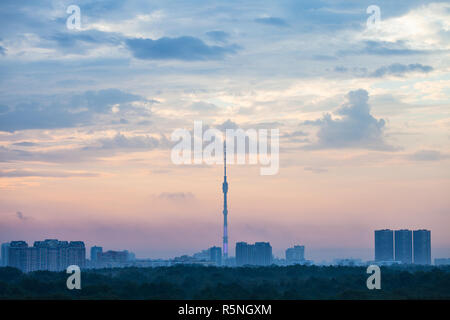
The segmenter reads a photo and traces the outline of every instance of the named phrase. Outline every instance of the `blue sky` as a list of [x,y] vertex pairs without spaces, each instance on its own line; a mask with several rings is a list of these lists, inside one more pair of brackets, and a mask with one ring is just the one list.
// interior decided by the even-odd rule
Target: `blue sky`
[[[176,168],[170,161],[170,133],[177,128],[192,129],[193,121],[202,120],[208,126],[222,128],[224,123],[247,128],[280,128],[281,170],[277,177],[260,181],[267,186],[261,191],[274,211],[287,202],[284,215],[272,234],[266,230],[273,221],[268,209],[261,220],[255,213],[246,219],[242,211],[251,210],[251,205],[231,192],[231,203],[235,203],[235,234],[254,242],[270,235],[279,249],[298,241],[314,247],[357,246],[358,235],[365,235],[360,246],[372,246],[371,232],[378,227],[433,227],[437,246],[450,248],[447,229],[449,201],[444,195],[449,186],[450,143],[450,4],[445,1],[130,1],[3,1],[0,5],[0,190],[0,232],[13,226],[19,235],[42,238],[49,227],[59,221],[62,238],[72,230],[66,226],[86,218],[92,225],[117,231],[124,218],[119,211],[129,207],[134,220],[121,231],[131,234],[135,225],[148,225],[148,231],[163,228],[176,220],[216,226],[216,222],[206,211],[221,212],[209,178],[220,174],[217,168]],[[153,180],[113,208],[102,202],[106,193],[82,206],[79,220],[66,207],[88,189],[108,185],[118,198],[125,187],[140,185],[143,178]],[[356,235],[336,244],[331,240],[317,238],[306,230],[304,236],[299,236],[289,227],[330,229],[343,223],[345,228],[355,222]],[[81,30],[68,30],[66,25],[68,5],[79,5],[81,12]],[[366,26],[368,5],[380,6],[381,20],[377,28],[370,29]],[[178,217],[180,202],[197,200],[205,212],[197,216],[195,203],[189,216]],[[241,186],[251,188],[254,171],[235,168]],[[138,247],[142,255],[150,255],[143,238],[130,236],[128,247]],[[305,208],[296,207],[296,193],[287,201],[286,197],[298,187],[304,193]],[[384,219],[359,215],[366,207],[385,212]],[[179,197],[159,197],[170,193],[189,195],[166,210],[166,202]],[[95,229],[84,235],[88,242],[112,241],[108,236],[95,238]],[[321,187],[331,196],[330,204],[320,207]],[[202,243],[193,239],[183,250],[201,249]],[[212,246],[220,238],[212,231],[204,236]],[[161,251],[168,254],[180,249],[174,241]],[[145,212],[136,208],[145,199],[153,203]],[[247,228],[252,218],[260,220],[260,226]],[[194,175],[199,186],[193,188],[189,183]],[[56,190],[61,193],[57,200],[48,195]],[[105,217],[117,208],[117,213],[111,221]],[[33,219],[17,219],[16,211]],[[189,177],[186,182],[177,183],[180,175]],[[342,219],[334,219],[335,211],[342,211]],[[1,240],[6,240],[13,235],[5,231]],[[288,190],[272,188],[282,183]],[[298,184],[303,181],[310,186],[308,190]],[[403,225],[408,211],[410,224]],[[408,192],[418,200],[413,205]],[[311,218],[309,212],[317,212],[319,217]],[[161,211],[171,211],[165,219]],[[402,211],[396,219],[391,214]],[[365,205],[354,197],[365,199]]]

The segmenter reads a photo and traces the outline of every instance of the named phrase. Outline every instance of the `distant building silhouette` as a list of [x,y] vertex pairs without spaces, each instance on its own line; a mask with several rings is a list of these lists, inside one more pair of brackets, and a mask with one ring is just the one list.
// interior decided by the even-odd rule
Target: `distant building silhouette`
[[29,247],[25,241],[12,241],[9,246],[8,253],[8,266],[18,268],[24,272],[28,272],[40,270],[59,271],[66,269],[70,265],[77,265],[80,267],[85,267],[85,246],[83,241],[59,241],[55,239],[45,239],[47,240],[34,242],[33,247]]
[[434,263],[437,267],[438,266],[450,265],[450,258],[436,258],[434,259]]
[[12,241],[11,243],[10,241],[10,246],[8,252],[9,253],[8,258],[8,266],[14,267],[21,270],[21,271],[26,272],[28,267],[28,244],[24,241]]
[[394,256],[393,235],[393,231],[389,229],[385,229],[381,230],[375,230],[375,261],[390,261],[394,260]]
[[1,246],[1,258],[2,266],[8,266],[9,250],[10,244],[9,242],[7,243],[3,243]]
[[103,248],[99,246],[92,246],[90,252],[90,259],[92,264],[96,264],[99,260],[99,256],[103,253]]
[[272,262],[272,248],[269,242],[256,242],[254,246],[255,250],[255,254],[254,256],[256,265],[266,266],[271,264]]
[[341,259],[334,259],[333,262],[334,265],[343,266],[363,266],[364,264],[362,260],[360,259],[348,258],[345,258]]
[[222,263],[222,249],[219,247],[214,246],[214,247],[209,248],[209,260],[215,263],[215,265],[220,266]]
[[135,253],[131,252],[128,251],[128,261],[134,261],[136,260],[136,256]]
[[295,247],[289,248],[285,251],[286,261],[289,264],[301,263],[304,262],[305,258],[304,259],[305,247],[303,246],[297,245],[293,246]]
[[184,255],[175,258],[171,260],[170,265],[177,264],[191,264],[207,266],[218,266],[222,265],[224,261],[222,255],[222,248],[214,246],[209,248],[193,254],[192,256]]
[[395,261],[407,264],[412,264],[412,256],[413,252],[412,245],[412,230],[403,229],[401,230],[395,230]]
[[240,242],[236,243],[236,249],[235,253],[236,257],[236,264],[237,266],[248,265],[250,260],[250,250],[249,245],[245,242]]
[[236,245],[236,265],[238,266],[249,265],[253,265],[266,266],[272,264],[272,248],[269,242],[257,242],[252,245],[245,242],[237,242]]
[[198,261],[209,261],[210,257],[210,253],[209,249],[206,249],[199,252],[193,254],[192,257],[194,259]]
[[98,259],[95,266],[98,267],[122,267],[128,260],[128,251],[124,250],[125,251],[121,251],[107,250],[109,251],[98,253],[97,255]]
[[415,264],[420,264],[427,265],[431,264],[431,231],[427,230],[414,230],[413,233],[413,239],[414,261]]
[[192,256],[184,255],[177,257],[171,260],[170,265],[184,264],[193,265],[212,266],[217,265],[212,261],[210,259],[210,254],[209,250],[202,250],[202,251]]

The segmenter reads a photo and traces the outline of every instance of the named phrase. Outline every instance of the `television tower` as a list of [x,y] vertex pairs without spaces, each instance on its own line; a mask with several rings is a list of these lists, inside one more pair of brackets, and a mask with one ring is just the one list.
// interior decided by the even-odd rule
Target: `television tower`
[[228,185],[226,171],[226,138],[224,141],[224,181],[222,185],[222,188],[224,196],[224,200],[223,213],[224,219],[223,240],[223,255],[225,262],[224,260],[225,264],[228,257],[228,238],[227,217],[228,213],[227,204],[227,199]]

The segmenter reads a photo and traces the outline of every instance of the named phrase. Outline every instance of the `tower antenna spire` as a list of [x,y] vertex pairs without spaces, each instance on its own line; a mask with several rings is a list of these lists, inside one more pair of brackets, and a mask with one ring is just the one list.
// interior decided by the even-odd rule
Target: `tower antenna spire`
[[224,195],[223,212],[224,219],[223,234],[223,254],[224,262],[225,264],[228,257],[228,236],[227,217],[228,213],[227,204],[227,199],[228,185],[226,171],[226,138],[225,136],[224,143],[224,181],[222,185],[223,195]]
[[226,181],[226,138],[224,141],[224,175]]

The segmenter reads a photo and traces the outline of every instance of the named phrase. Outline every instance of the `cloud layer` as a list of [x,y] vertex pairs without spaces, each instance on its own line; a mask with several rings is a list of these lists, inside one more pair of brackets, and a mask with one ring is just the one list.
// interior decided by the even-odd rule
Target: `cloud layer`
[[41,98],[31,102],[23,102],[8,108],[7,111],[0,114],[0,131],[5,131],[12,132],[17,130],[34,129],[45,129],[66,128],[91,124],[95,117],[101,115],[112,114],[114,105],[120,105],[125,108],[132,108],[128,104],[135,101],[140,101],[147,100],[137,95],[130,94],[117,89],[106,89],[97,91],[89,91],[79,94],[62,95],[53,97],[49,96]]

